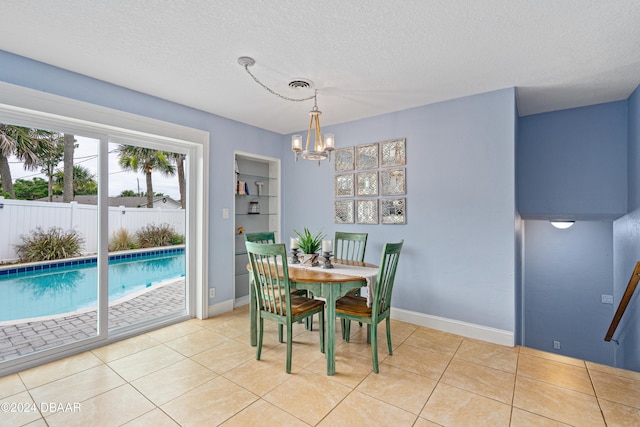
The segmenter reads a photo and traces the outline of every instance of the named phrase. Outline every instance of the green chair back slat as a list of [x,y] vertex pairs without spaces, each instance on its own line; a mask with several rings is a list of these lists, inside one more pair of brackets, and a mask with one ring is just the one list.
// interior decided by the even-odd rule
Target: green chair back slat
[[257,232],[255,233],[245,233],[245,241],[250,242],[267,244],[271,244],[275,243],[275,232]]
[[384,246],[379,268],[372,306],[372,312],[376,316],[389,311],[391,306],[391,299],[399,257],[403,244],[403,240],[399,243],[388,243]]
[[364,260],[368,233],[336,232],[334,242],[334,258],[338,259],[363,262]]

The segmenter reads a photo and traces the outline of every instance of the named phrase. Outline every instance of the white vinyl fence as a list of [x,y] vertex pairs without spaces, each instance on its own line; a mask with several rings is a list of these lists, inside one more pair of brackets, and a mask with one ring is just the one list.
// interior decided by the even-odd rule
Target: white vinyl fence
[[[67,203],[43,202],[8,199],[0,198],[0,262],[17,260],[15,245],[22,242],[21,236],[30,235],[32,231],[39,227],[46,231],[52,227],[58,227],[64,230],[75,229],[84,239],[83,254],[97,253],[98,241],[98,223],[97,206],[80,204],[76,202]],[[109,214],[108,221],[110,238],[117,229],[123,228],[133,234],[145,225],[152,224],[158,225],[167,224],[172,227],[176,233],[185,236],[186,212],[182,209],[109,207]]]

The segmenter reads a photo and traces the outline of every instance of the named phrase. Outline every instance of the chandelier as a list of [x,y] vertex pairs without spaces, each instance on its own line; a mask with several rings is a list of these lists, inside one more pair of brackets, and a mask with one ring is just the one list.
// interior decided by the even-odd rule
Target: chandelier
[[[313,95],[305,98],[292,98],[278,93],[273,90],[260,81],[248,68],[255,65],[255,59],[244,56],[238,58],[238,62],[252,78],[257,83],[269,92],[278,97],[285,100],[295,102],[300,102],[314,99],[314,105],[312,109],[309,113],[310,118],[306,142],[304,151],[302,145],[302,136],[297,134],[292,136],[292,150],[295,155],[296,162],[300,156],[304,159],[318,161],[318,166],[322,160],[331,160],[331,153],[335,148],[335,139],[333,133],[327,133],[322,137],[320,122],[320,115],[323,113],[318,109],[317,102],[317,88]],[[309,83],[303,80],[297,80],[288,84],[293,87],[308,87]],[[313,144],[310,150],[309,146],[313,135]]]

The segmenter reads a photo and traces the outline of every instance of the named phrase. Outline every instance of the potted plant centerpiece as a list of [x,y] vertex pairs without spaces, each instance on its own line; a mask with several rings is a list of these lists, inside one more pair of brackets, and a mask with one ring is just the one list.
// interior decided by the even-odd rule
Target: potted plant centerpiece
[[308,257],[304,257],[303,263],[307,264],[311,264],[311,266],[319,266],[318,258],[319,254],[318,253],[321,247],[324,235],[321,230],[314,234],[311,233],[308,228],[305,227],[303,233],[293,230],[299,238],[298,247],[304,254],[308,255]]

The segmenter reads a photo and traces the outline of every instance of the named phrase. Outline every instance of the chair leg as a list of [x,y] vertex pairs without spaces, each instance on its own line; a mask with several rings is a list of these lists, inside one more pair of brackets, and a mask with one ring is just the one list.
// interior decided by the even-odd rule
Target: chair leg
[[[305,326],[307,330],[312,331],[313,325],[313,315],[308,317],[305,320]],[[311,292],[307,291],[305,295],[309,298],[313,298],[313,294]]]
[[325,353],[325,336],[324,315],[324,310],[320,312],[319,313],[319,323],[320,347],[321,353]]
[[263,318],[258,314],[259,317],[258,322],[258,330],[256,354],[256,360],[260,360],[262,347],[263,339],[263,330],[264,326],[263,322]]
[[343,339],[348,343],[350,340],[350,327],[351,321],[346,319],[343,319],[343,329],[344,327],[343,334]]
[[372,355],[373,369],[376,374],[379,373],[378,362],[377,336],[377,324],[373,325],[366,324],[369,330],[370,328],[370,339],[371,343]]
[[283,343],[283,326],[282,324],[278,324],[278,338],[280,343]]
[[392,344],[391,340],[390,323],[390,319],[388,316],[386,319],[386,329],[388,348],[388,354],[391,355],[392,355]]
[[291,369],[292,349],[292,324],[289,322],[287,325],[287,352],[286,367],[286,371],[288,374],[291,373]]
[[371,342],[372,325],[368,324],[367,325],[367,343],[370,344]]

